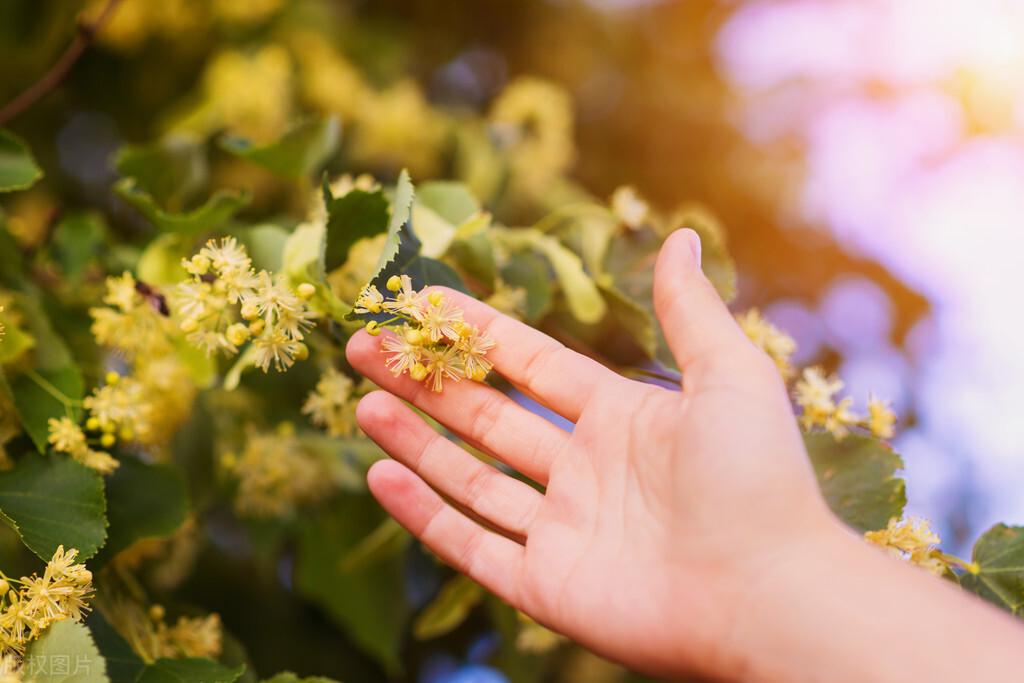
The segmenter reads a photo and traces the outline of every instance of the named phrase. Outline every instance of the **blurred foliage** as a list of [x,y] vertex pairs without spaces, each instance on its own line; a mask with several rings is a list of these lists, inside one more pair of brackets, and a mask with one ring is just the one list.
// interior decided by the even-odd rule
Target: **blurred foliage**
[[[651,310],[652,264],[666,234],[686,225],[702,234],[705,270],[725,299],[737,295],[735,254],[759,301],[823,284],[845,257],[806,230],[781,240],[767,218],[779,181],[762,170],[723,120],[729,94],[714,76],[707,49],[719,14],[710,2],[677,3],[618,16],[571,4],[394,2],[123,0],[68,78],[0,134],[0,301],[5,331],[0,346],[0,566],[10,574],[29,571],[59,543],[77,547],[97,576],[96,610],[83,627],[52,629],[33,646],[97,647],[110,681],[325,681],[454,681],[473,672],[506,681],[641,681],[575,647],[444,568],[379,509],[365,490],[364,471],[383,454],[353,426],[354,403],[367,388],[343,357],[344,342],[363,323],[349,314],[363,285],[405,273],[419,286],[442,283],[470,293],[624,373],[663,382],[679,381]],[[288,292],[308,292],[303,307],[317,319],[288,373],[254,371],[253,344],[229,362],[197,353],[175,297],[187,275],[181,261],[222,235],[231,237]],[[843,439],[821,432],[807,436],[810,454],[832,508],[858,531],[879,530],[903,512],[899,456],[866,431]],[[0,55],[6,65],[0,98],[7,102],[45,72],[74,36],[77,16],[96,17],[104,2],[6,2],[0,9]],[[217,654],[153,657],[174,622],[218,614]],[[91,446],[65,456],[48,439],[56,418],[84,424]],[[977,563],[986,563],[1013,534],[993,531],[979,545]],[[970,573],[982,595],[1020,591],[979,571]],[[104,391],[124,401],[116,418],[97,409]],[[113,474],[94,471],[100,445],[116,460]],[[911,319],[921,302],[907,291],[900,301]],[[744,231],[727,245],[721,218]],[[779,278],[777,263],[783,260],[801,265]],[[646,190],[617,189],[625,177]]]

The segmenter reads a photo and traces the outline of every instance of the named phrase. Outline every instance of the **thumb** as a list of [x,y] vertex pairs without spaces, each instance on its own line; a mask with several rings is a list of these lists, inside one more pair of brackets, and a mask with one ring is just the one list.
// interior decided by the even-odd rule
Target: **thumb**
[[655,269],[653,296],[656,313],[671,351],[681,370],[702,360],[713,360],[715,356],[729,353],[749,346],[741,330],[714,287],[701,271],[701,245],[699,236],[691,228],[674,231],[666,240],[659,254]]

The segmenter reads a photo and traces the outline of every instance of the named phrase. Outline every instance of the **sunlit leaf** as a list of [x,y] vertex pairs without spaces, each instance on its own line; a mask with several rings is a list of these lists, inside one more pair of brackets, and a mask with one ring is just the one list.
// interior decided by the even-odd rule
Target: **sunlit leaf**
[[394,556],[406,548],[411,538],[404,528],[393,519],[389,517],[355,546],[350,551],[342,560],[342,569],[347,572],[358,571],[370,566],[380,560]]
[[192,235],[211,231],[220,228],[239,211],[249,204],[250,196],[247,191],[218,190],[202,205],[190,211],[180,212],[169,212],[157,205],[152,196],[139,187],[133,178],[123,178],[114,185],[116,193],[130,204],[152,223],[158,231],[188,234]]
[[324,165],[337,150],[341,135],[341,125],[336,117],[326,117],[300,124],[276,141],[265,145],[255,145],[245,138],[228,136],[221,139],[220,145],[229,152],[260,165],[274,173],[292,179],[297,179],[311,175]]
[[26,651],[23,666],[23,680],[27,683],[110,683],[105,659],[100,655],[89,629],[85,625],[69,620],[63,620],[50,625],[38,639],[31,642]]

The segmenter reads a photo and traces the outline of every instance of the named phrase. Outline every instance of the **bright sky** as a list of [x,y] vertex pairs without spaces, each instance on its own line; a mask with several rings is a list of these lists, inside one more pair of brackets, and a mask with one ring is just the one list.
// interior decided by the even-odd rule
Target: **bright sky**
[[935,313],[914,331],[907,353],[887,346],[889,313],[885,299],[869,282],[842,282],[826,295],[815,317],[786,303],[777,308],[781,318],[807,322],[811,343],[816,335],[844,350],[850,359],[840,371],[861,402],[870,388],[902,401],[900,385],[910,379],[922,425],[903,434],[895,444],[907,459],[910,511],[943,523],[972,494],[989,502],[969,510],[973,536],[995,521],[1024,523],[1024,320],[1021,314],[1024,233],[1024,2],[989,0],[753,1],[740,5],[718,38],[721,70],[746,97],[736,121],[756,141],[794,140],[803,148],[808,169],[799,208],[808,219],[833,231],[846,248],[880,261],[931,300]]

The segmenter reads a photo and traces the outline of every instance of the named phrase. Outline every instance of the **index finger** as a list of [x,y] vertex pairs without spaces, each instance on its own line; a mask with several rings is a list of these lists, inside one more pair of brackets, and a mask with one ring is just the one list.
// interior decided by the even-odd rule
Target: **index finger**
[[596,361],[572,350],[553,338],[463,293],[444,287],[431,287],[444,292],[453,304],[463,309],[465,320],[489,334],[496,342],[495,347],[486,353],[496,370],[520,391],[574,423],[578,420],[589,397],[600,388],[625,379]]

